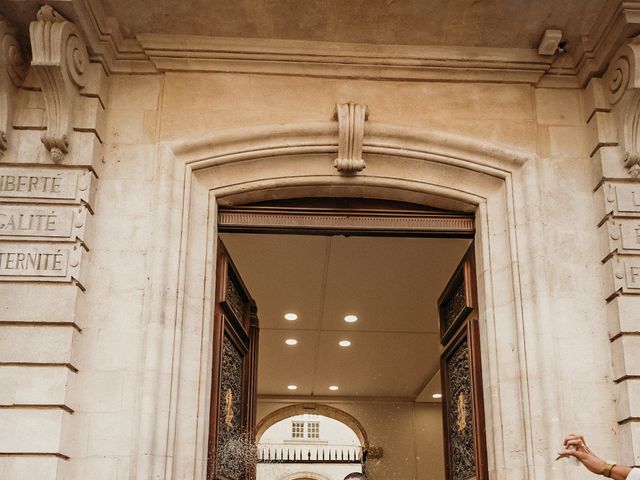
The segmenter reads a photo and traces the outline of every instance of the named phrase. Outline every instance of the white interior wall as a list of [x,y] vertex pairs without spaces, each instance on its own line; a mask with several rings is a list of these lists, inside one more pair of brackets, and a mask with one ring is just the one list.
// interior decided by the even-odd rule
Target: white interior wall
[[[383,448],[383,456],[379,459],[370,459],[367,463],[367,473],[370,480],[444,480],[444,459],[441,406],[435,403],[338,401],[323,403],[342,410],[356,418],[367,433],[371,447]],[[258,401],[258,421],[287,404],[281,402],[262,400]]]

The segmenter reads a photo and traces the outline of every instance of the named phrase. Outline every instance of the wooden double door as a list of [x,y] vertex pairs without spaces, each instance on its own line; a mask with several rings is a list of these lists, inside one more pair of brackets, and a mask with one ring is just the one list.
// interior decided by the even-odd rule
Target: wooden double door
[[[215,300],[212,386],[207,478],[211,480],[246,480],[255,478],[256,459],[254,441],[256,413],[259,325],[256,305],[240,274],[223,243],[218,241]],[[485,429],[483,403],[474,248],[472,244],[438,300],[441,342],[443,347],[441,358],[441,370],[446,480],[488,479]],[[365,229],[364,214],[359,217],[358,228]],[[336,234],[335,228],[331,227],[327,233]],[[379,229],[379,213],[374,227]],[[269,233],[274,233],[274,228],[270,226]],[[323,230],[314,230],[316,235]]]

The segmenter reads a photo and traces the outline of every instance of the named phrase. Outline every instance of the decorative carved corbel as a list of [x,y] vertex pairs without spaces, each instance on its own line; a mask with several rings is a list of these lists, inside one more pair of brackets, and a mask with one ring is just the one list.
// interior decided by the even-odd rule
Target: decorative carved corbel
[[[640,154],[635,144],[632,149],[628,149],[625,153],[625,166],[628,170],[630,175],[634,177],[640,177]],[[633,142],[636,143],[637,141],[637,132],[632,136],[634,137]],[[638,113],[636,110],[634,121],[637,122],[638,120]]]
[[337,104],[336,114],[339,125],[339,133],[338,156],[334,163],[335,168],[340,172],[344,174],[354,174],[363,170],[366,166],[365,162],[362,156],[364,132],[364,126],[368,116],[367,106],[350,103],[346,104]]
[[64,18],[50,6],[44,5],[39,10],[36,21],[30,23],[30,36],[32,52],[32,66],[39,80],[45,100],[47,127],[46,133],[42,137],[42,142],[55,162],[61,162],[68,151],[69,139],[75,101],[86,80],[85,70],[89,61],[86,47],[76,26]]
[[26,67],[21,50],[15,36],[15,31],[8,21],[4,17],[0,16],[0,157],[7,148],[7,137],[8,131],[11,126],[12,107],[13,99],[16,89],[21,85],[25,75]]
[[623,100],[624,115],[621,119],[622,127],[622,145],[625,151],[624,164],[631,176],[636,177],[640,176],[640,36],[635,38],[622,47],[611,64],[605,76],[605,83],[610,104],[614,106]]

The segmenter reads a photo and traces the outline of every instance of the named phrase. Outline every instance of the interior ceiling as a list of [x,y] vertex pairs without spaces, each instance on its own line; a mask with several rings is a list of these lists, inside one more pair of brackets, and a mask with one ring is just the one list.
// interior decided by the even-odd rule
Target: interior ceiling
[[587,33],[606,0],[338,0],[194,0],[178,2],[174,0],[104,0],[107,12],[117,18],[126,35],[132,36],[138,33],[188,34],[212,36],[289,39],[383,44],[478,46],[516,48],[536,48],[545,29],[561,27],[569,44],[575,43],[583,33]]
[[[285,235],[222,234],[222,238],[257,304],[260,321],[259,395],[392,397],[415,398],[438,370],[440,352],[437,313],[437,299],[471,241],[456,239],[395,238]],[[359,321],[349,325],[343,319],[346,314],[358,314]],[[300,318],[292,323],[282,317],[287,312],[296,312]],[[300,343],[292,347],[284,344],[286,338],[296,338]],[[344,339],[352,341],[351,347],[342,348],[337,343]],[[329,385],[339,385],[339,392],[329,392]],[[293,393],[286,389],[291,383],[299,386]]]

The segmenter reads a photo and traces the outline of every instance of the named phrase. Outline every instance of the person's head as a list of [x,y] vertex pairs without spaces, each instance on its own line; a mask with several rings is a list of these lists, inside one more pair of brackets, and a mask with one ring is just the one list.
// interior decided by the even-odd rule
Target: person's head
[[366,476],[362,473],[356,472],[354,472],[349,474],[343,479],[346,480],[366,480]]

